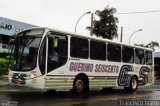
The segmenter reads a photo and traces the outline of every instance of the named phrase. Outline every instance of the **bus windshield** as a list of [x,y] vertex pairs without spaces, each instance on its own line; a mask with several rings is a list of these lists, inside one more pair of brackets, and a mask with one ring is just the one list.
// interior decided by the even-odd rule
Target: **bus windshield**
[[14,45],[11,52],[10,65],[10,69],[16,71],[29,71],[35,68],[36,67],[37,59],[37,55],[39,46],[42,36],[44,32],[44,29],[33,29],[31,30],[27,30],[19,33],[16,38],[14,42]]

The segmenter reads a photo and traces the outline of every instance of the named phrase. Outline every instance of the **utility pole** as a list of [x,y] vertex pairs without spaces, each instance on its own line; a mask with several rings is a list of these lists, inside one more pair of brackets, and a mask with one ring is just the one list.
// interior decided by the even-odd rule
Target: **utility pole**
[[120,42],[122,42],[123,32],[123,27],[121,27],[121,35]]
[[90,36],[94,35],[93,34],[93,13],[91,13],[91,27]]

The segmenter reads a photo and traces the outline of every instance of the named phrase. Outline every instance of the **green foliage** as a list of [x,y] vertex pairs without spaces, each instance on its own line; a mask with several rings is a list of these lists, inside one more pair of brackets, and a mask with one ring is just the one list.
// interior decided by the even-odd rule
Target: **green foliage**
[[[9,54],[7,53],[0,53],[0,76],[3,75],[7,75],[8,73],[9,59]],[[5,57],[2,57],[3,56]]]
[[[118,18],[113,16],[117,10],[115,9],[117,8],[110,8],[107,6],[104,10],[100,11],[101,10],[98,10],[94,13],[101,19],[97,20],[94,20],[93,23],[93,35],[94,33],[97,37],[101,37],[109,39],[113,40],[111,39],[116,38],[118,37],[118,32],[117,34],[118,28],[119,27],[115,24],[118,23]],[[91,27],[87,27],[87,29],[91,30]]]
[[154,50],[154,47],[159,47],[159,43],[155,41],[152,41],[146,45],[144,44],[134,44],[134,45],[147,48],[152,48],[150,49]]
[[150,48],[154,50],[154,47],[159,47],[159,43],[155,41],[152,41],[145,46],[148,48]]

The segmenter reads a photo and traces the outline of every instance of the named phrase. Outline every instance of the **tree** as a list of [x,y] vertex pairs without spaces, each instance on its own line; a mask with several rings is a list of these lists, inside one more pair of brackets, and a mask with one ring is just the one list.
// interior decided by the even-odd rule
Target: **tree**
[[134,45],[142,47],[150,48],[154,50],[154,47],[159,47],[159,43],[155,41],[152,41],[146,45],[144,44],[134,44]]
[[[109,39],[113,40],[111,39],[116,38],[118,37],[118,32],[117,34],[118,28],[119,27],[115,24],[118,23],[118,18],[113,16],[114,13],[115,15],[116,10],[117,12],[116,8],[110,8],[107,6],[104,10],[100,11],[101,10],[98,10],[94,13],[101,19],[97,20],[94,20],[93,23],[93,34],[97,36],[97,37],[101,37]],[[86,28],[90,30],[91,30],[91,29],[90,25],[89,27]]]
[[152,41],[145,46],[148,48],[150,48],[154,50],[154,47],[159,47],[159,43],[155,41]]

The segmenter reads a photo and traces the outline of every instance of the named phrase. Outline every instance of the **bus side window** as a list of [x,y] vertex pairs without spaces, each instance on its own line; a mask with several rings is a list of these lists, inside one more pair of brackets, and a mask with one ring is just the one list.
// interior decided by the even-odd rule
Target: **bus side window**
[[123,46],[122,51],[122,61],[126,63],[134,63],[134,49],[130,47]]
[[71,46],[70,51],[71,49],[70,53],[71,57],[80,58],[82,58],[87,59],[89,56],[89,44],[88,40],[83,38],[71,37]]
[[144,50],[141,49],[137,49],[136,47],[135,52],[135,63],[138,64],[144,64],[145,63],[144,54]]
[[58,39],[51,37],[49,37],[48,40],[48,60],[51,61],[58,62],[58,54],[56,45],[58,45],[56,43],[58,42],[56,40]]
[[90,44],[90,58],[96,60],[106,60],[106,43],[96,41],[92,41],[91,39]]
[[152,65],[153,64],[152,59],[152,52],[149,51],[145,51],[145,56],[146,64],[148,65]]
[[121,46],[120,45],[112,44],[108,44],[107,47],[107,56],[109,61],[111,61],[120,62],[121,60]]

